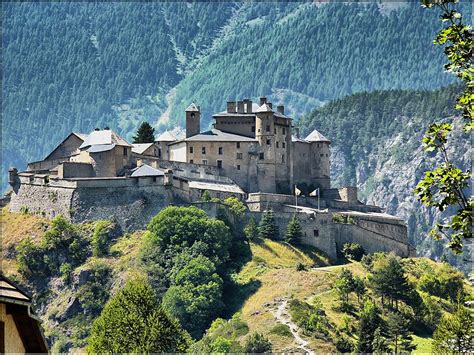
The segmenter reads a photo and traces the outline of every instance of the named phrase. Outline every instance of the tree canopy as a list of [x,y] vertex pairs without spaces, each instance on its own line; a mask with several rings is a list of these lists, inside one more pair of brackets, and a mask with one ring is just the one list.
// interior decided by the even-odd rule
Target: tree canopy
[[133,138],[133,143],[154,143],[155,139],[155,138],[154,134],[155,130],[148,122],[143,122],[138,129],[135,136]]

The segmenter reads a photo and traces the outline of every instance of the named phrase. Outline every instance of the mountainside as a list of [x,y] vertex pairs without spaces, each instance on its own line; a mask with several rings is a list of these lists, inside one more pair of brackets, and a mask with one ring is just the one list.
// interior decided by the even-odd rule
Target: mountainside
[[[218,314],[203,337],[197,337],[190,350],[194,352],[235,352],[251,334],[261,333],[271,341],[273,352],[311,351],[316,352],[342,352],[343,338],[352,349],[359,339],[358,324],[363,313],[364,303],[370,300],[376,304],[382,318],[386,321],[393,310],[386,301],[385,306],[372,285],[371,273],[387,258],[382,254],[342,265],[332,265],[330,260],[314,248],[291,245],[281,241],[259,239],[241,245],[240,249],[231,251],[230,264],[240,264],[225,282],[222,298],[226,305]],[[4,207],[1,212],[1,226],[5,236],[2,254],[2,272],[19,282],[32,293],[36,310],[41,319],[52,352],[83,352],[87,344],[93,322],[101,313],[106,303],[130,280],[137,279],[147,274],[152,275],[141,255],[149,232],[139,231],[132,234],[121,235],[111,222],[103,221],[81,224],[70,224],[59,218],[52,221],[26,214],[12,214]],[[427,353],[431,351],[432,334],[442,314],[454,312],[455,289],[464,289],[467,296],[473,292],[462,275],[447,264],[418,258],[400,260],[407,279],[413,290],[416,302],[406,301],[397,305],[410,322],[410,328],[417,353]],[[341,295],[336,285],[347,272],[365,285],[360,293],[350,292],[346,303],[341,303]],[[158,295],[163,293],[163,283],[152,283]],[[96,254],[98,235],[101,240],[101,254]],[[443,288],[450,287],[449,297]],[[37,256],[37,247],[44,252]],[[217,347],[224,340],[225,348]]]
[[433,89],[450,83],[453,79],[439,70],[444,60],[441,51],[432,45],[432,39],[440,25],[435,12],[426,12],[417,4],[271,3],[184,2],[180,3],[3,3],[3,94],[2,179],[10,165],[23,169],[27,161],[42,159],[70,130],[87,132],[97,127],[109,126],[130,139],[139,122],[145,119],[162,128],[183,123],[182,110],[194,99],[204,110],[204,128],[210,121],[210,114],[224,108],[225,101],[236,97],[268,95],[272,101],[285,103],[289,113],[296,116],[332,99],[363,91],[400,88]]
[[[385,208],[387,212],[403,218],[408,224],[409,236],[419,255],[440,257],[444,252],[453,264],[468,266],[462,257],[456,257],[444,249],[442,242],[433,241],[427,234],[441,214],[421,205],[413,194],[413,190],[426,171],[434,167],[437,161],[435,157],[427,155],[422,148],[422,140],[424,133],[431,122],[457,116],[454,106],[455,99],[460,90],[456,85],[452,86],[434,91],[382,91],[358,94],[335,101],[315,110],[300,120],[299,124],[303,133],[307,133],[316,128],[332,141],[332,170],[333,184],[337,186],[356,185],[360,188],[359,198],[365,201]],[[471,165],[471,149],[469,136],[458,129],[450,134],[452,144],[449,153],[454,162],[459,166],[467,168]]]

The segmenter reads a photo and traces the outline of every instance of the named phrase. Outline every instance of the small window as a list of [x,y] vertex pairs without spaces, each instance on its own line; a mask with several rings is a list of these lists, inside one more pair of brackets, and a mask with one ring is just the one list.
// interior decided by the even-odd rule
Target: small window
[[259,128],[258,130],[259,134],[261,131]]
[[277,128],[274,128],[274,134],[277,134]]
[[243,154],[241,153],[237,153],[237,159],[243,159]]
[[285,135],[286,133],[286,129],[284,128],[282,128],[282,134]]
[[219,155],[223,155],[223,147],[219,147],[218,149],[218,153]]
[[285,161],[285,156],[283,153],[282,158],[282,163],[286,162]]
[[207,159],[203,159],[202,162],[203,165],[207,165],[208,162]]
[[317,147],[319,148],[320,147],[320,143],[317,143]]
[[240,170],[241,168],[241,166],[239,165],[237,165],[237,170]]
[[320,157],[323,157],[325,155],[321,154],[320,153]]
[[193,159],[190,159],[189,163],[190,162],[192,165],[194,163]]
[[193,146],[190,146],[189,149],[189,153],[191,153],[191,155],[194,151]]
[[267,145],[271,145],[271,140],[269,139],[267,139],[266,142]]
[[277,140],[276,144],[276,148],[279,148],[279,142]]
[[252,126],[251,129],[252,132],[255,132],[255,126]]
[[162,157],[162,153],[161,146],[158,150],[158,157],[161,158]]
[[328,157],[328,154],[326,154],[326,157]]
[[319,237],[319,230],[318,229],[314,229],[313,234],[314,232],[314,237]]
[[286,147],[286,143],[284,142],[282,142],[282,148],[285,148]]
[[156,182],[156,176],[153,176],[153,182]]
[[222,160],[217,160],[217,166],[218,168],[222,168]]
[[260,153],[259,155],[259,159],[262,160],[264,160],[264,153]]
[[206,147],[202,147],[202,154],[206,154]]
[[127,156],[128,154],[127,148],[125,146],[123,149],[123,156]]
[[266,132],[270,132],[270,125],[267,125],[266,128]]
[[237,141],[236,146],[238,150],[241,146],[240,147],[240,142],[238,142]]

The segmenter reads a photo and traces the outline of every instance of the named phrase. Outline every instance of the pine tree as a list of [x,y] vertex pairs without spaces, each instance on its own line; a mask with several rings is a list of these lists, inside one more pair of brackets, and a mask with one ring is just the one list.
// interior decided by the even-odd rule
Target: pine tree
[[357,352],[366,353],[371,353],[374,351],[373,344],[375,336],[375,333],[380,324],[380,318],[375,304],[368,300],[365,304],[359,321],[358,330],[358,337]]
[[155,139],[154,134],[154,128],[147,122],[143,122],[137,131],[137,134],[132,138],[134,139],[133,143],[154,143]]
[[263,216],[259,224],[258,230],[259,236],[260,238],[264,238],[275,239],[278,237],[278,228],[276,224],[273,212],[271,208],[265,211],[264,210]]
[[256,240],[258,237],[259,232],[258,231],[258,226],[256,222],[254,217],[252,216],[249,221],[247,225],[244,228],[244,232],[246,236],[249,240]]
[[416,348],[416,345],[413,344],[413,339],[411,334],[409,330],[409,322],[400,312],[394,312],[389,315],[388,320],[388,339],[393,348],[395,354],[402,352],[410,352]]
[[303,235],[302,229],[298,218],[295,214],[291,219],[287,227],[287,229],[285,235],[285,241],[291,244],[298,244],[301,242]]
[[389,348],[385,337],[380,327],[379,327],[375,330],[372,344],[373,352],[376,353],[382,353],[384,354],[388,352]]

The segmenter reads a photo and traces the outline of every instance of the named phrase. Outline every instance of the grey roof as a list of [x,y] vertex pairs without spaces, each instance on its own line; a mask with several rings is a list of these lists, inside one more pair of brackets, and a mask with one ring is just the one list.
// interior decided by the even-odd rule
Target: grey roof
[[92,153],[97,153],[104,152],[112,150],[115,146],[115,144],[97,144],[99,145],[94,145],[90,146],[87,150],[87,152]]
[[224,142],[228,141],[239,142],[256,142],[256,139],[245,136],[224,132],[216,129],[212,129],[212,130],[205,132],[200,133],[196,135],[190,137],[184,140],[185,141],[220,141]]
[[313,130],[305,139],[306,141],[313,142],[324,142],[331,143],[331,141],[324,136],[318,131],[317,130]]
[[85,141],[88,135],[83,133],[73,132],[71,133],[73,134],[82,140]]
[[152,167],[146,164],[132,170],[133,172],[132,171],[131,177],[149,177],[160,176],[164,176],[164,173],[160,170]]
[[199,108],[194,104],[196,103],[191,103],[191,105],[184,111],[187,112],[200,112]]
[[151,147],[154,143],[136,143],[132,144],[132,152],[138,154],[143,154],[147,149]]
[[255,116],[255,112],[259,107],[259,105],[253,102],[252,103],[252,113],[236,113],[238,112],[231,113],[224,111],[214,114],[213,117],[228,116],[235,116],[248,117]]
[[114,144],[120,146],[126,146],[131,147],[131,145],[124,139],[111,130],[100,130],[98,131],[94,131],[90,133],[82,144],[79,148],[81,149],[90,146],[95,145]]
[[269,112],[273,112],[272,108],[266,103],[264,104],[258,108],[255,112],[258,113]]
[[173,133],[169,131],[166,131],[162,133],[156,138],[155,137],[155,141],[159,141],[170,142],[175,141],[178,139],[176,135]]
[[296,142],[305,143],[309,144],[310,142],[307,141],[298,137],[293,135],[292,138],[292,142]]
[[234,193],[243,194],[245,193],[238,185],[234,184],[226,184],[209,182],[197,181],[190,181],[188,182],[190,190],[191,189],[208,190],[214,191],[218,191]]

